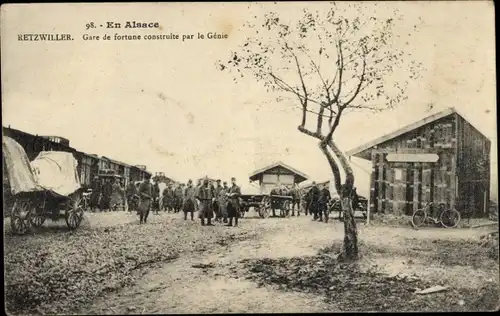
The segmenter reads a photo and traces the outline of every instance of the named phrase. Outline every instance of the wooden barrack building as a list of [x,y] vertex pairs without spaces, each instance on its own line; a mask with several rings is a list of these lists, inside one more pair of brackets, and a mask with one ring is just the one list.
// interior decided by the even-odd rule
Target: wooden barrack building
[[372,161],[370,196],[370,211],[410,215],[414,211],[429,202],[444,203],[449,207],[454,207],[464,216],[483,216],[488,207],[490,187],[490,140],[470,124],[453,108],[449,108],[347,152],[347,155]]
[[258,181],[259,183],[261,194],[269,194],[273,188],[277,187],[281,185],[293,185],[298,184],[308,179],[307,175],[299,171],[294,168],[280,161],[268,166],[254,171],[249,177],[250,182]]

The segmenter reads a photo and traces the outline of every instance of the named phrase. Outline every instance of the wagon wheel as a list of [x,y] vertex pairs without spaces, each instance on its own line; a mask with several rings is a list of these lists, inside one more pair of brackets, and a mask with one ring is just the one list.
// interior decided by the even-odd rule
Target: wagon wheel
[[37,228],[40,228],[44,223],[46,219],[46,217],[41,214],[34,212],[30,217],[30,219],[31,225]]
[[268,218],[270,214],[271,204],[271,202],[269,198],[268,197],[264,197],[258,210],[259,216],[262,218]]
[[83,219],[84,211],[82,206],[83,202],[82,203],[82,198],[78,196],[75,196],[71,201],[70,209],[67,210],[65,218],[67,225],[70,229],[75,229],[79,227]]
[[16,200],[13,206],[11,216],[11,229],[13,233],[21,235],[27,233],[30,227],[30,220],[31,216],[34,212],[34,208],[29,201]]

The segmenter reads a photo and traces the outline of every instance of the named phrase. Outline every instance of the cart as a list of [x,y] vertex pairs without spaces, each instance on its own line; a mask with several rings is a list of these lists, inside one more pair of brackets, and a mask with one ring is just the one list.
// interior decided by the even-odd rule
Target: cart
[[79,227],[84,215],[84,201],[82,189],[77,173],[77,162],[72,153],[53,151],[47,152],[43,151],[31,162],[20,144],[8,137],[3,137],[3,156],[6,168],[10,189],[14,200],[11,213],[11,231],[16,234],[25,234],[33,227],[41,227],[47,218],[56,221],[63,217],[68,227],[73,230]]
[[293,200],[293,196],[275,195],[271,194],[265,198],[264,205],[266,206],[267,210],[268,213],[279,209],[280,213],[279,214],[280,217],[289,217],[290,215],[291,205]]
[[290,211],[291,205],[293,198],[290,196],[275,195],[272,194],[268,195],[241,195],[242,203],[242,213],[248,212],[252,206],[258,213],[260,218],[265,218],[269,217],[273,210],[280,210],[279,217],[286,217],[290,216]]
[[246,195],[244,194],[240,196],[240,217],[244,217],[245,213],[246,213],[252,208],[258,212],[260,217],[264,218],[263,214],[261,214],[261,210],[262,202],[264,195]]
[[[338,212],[338,219],[343,221],[343,217],[341,203],[340,199],[337,197],[333,197],[330,201],[328,205],[328,215],[333,213],[334,212]],[[356,210],[361,212],[364,219],[365,217],[365,220],[367,216],[368,202],[366,198],[358,195],[358,204],[355,208],[353,205],[353,210],[357,211]]]

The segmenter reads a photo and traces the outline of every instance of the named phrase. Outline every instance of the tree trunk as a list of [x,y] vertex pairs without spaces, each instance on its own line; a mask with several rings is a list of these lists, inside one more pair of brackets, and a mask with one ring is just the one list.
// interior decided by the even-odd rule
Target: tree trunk
[[352,201],[351,197],[343,197],[341,202],[342,208],[344,215],[344,234],[343,251],[340,257],[346,261],[354,261],[358,259],[358,252],[357,229],[354,214],[354,210],[352,207]]
[[[352,169],[343,153],[340,150],[333,141],[328,141],[326,145],[324,142],[320,142],[320,147],[323,153],[326,157],[333,173],[337,192],[341,199],[341,205],[344,216],[344,235],[343,250],[339,258],[346,261],[354,261],[358,259],[357,229],[354,215],[354,211],[352,203],[352,190],[354,186],[354,177]],[[333,157],[328,150],[328,146],[339,160],[342,167],[346,174],[346,180],[344,185],[340,185],[341,182],[339,169],[337,164]]]

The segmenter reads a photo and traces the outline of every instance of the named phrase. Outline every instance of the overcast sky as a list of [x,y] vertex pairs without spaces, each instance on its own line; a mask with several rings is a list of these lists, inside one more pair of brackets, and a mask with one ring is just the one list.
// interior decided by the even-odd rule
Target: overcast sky
[[[58,135],[70,139],[71,145],[79,150],[106,156],[132,164],[144,164],[152,171],[162,171],[175,179],[183,181],[205,175],[227,179],[235,175],[244,187],[248,185],[248,176],[252,171],[280,159],[315,179],[330,178],[329,168],[315,141],[296,130],[301,115],[285,104],[273,102],[275,96],[266,93],[262,86],[251,81],[234,84],[231,76],[218,70],[214,64],[216,60],[227,58],[231,49],[244,40],[242,25],[248,16],[262,14],[266,10],[275,10],[291,16],[298,14],[304,6],[327,7],[329,3],[268,3],[250,7],[243,3],[199,3],[193,4],[164,3],[160,4],[60,4],[2,6],[1,28],[2,96],[3,125],[41,135]],[[430,101],[435,104],[434,112],[453,105],[492,141],[492,164],[496,167],[496,111],[494,17],[493,3],[479,1],[461,2],[386,2],[385,8],[397,7],[405,16],[405,22],[395,26],[402,42],[409,42],[415,59],[421,61],[426,69],[421,78],[410,86],[407,100],[393,111],[375,115],[370,113],[350,114],[344,118],[335,137],[342,149],[346,151],[429,114],[425,112]],[[127,20],[159,21],[163,33],[185,34],[212,31],[229,33],[228,40],[180,41],[82,41],[86,23],[93,21],[97,24],[112,21],[122,22]],[[69,42],[18,42],[17,33],[56,32],[72,34],[76,40]],[[360,181],[357,187],[366,192],[368,163],[355,159],[353,163]],[[142,34],[161,31],[128,30],[110,31],[99,29],[87,33],[98,34]],[[420,31],[408,38],[408,34],[415,23],[420,23]]]

